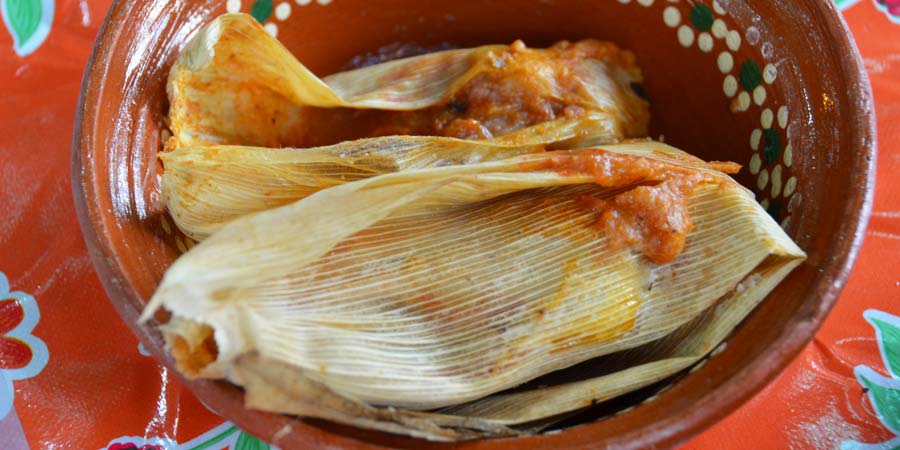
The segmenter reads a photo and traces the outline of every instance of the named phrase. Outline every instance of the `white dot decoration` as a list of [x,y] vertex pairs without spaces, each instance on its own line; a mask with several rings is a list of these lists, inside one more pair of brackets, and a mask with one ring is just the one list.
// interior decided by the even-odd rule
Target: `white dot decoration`
[[777,68],[771,63],[766,65],[763,71],[763,77],[764,81],[768,84],[772,84],[777,77]]
[[761,84],[754,89],[753,94],[754,101],[757,105],[762,106],[766,99],[767,95],[765,88]]
[[791,144],[787,144],[784,150],[783,154],[783,158],[784,164],[785,166],[790,168],[792,165],[792,146]]
[[694,31],[690,26],[686,25],[682,25],[678,30],[678,39],[681,45],[685,47],[689,47],[693,44],[694,40]]
[[771,59],[773,56],[774,52],[774,48],[772,44],[767,42],[763,44],[762,43],[761,50],[762,56],[766,59]]
[[305,6],[310,4],[312,0],[296,0],[296,3],[301,6]]
[[741,92],[738,96],[736,100],[733,105],[733,109],[738,112],[743,112],[748,110],[751,103],[751,99],[750,95],[746,92]]
[[751,145],[752,150],[758,150],[761,142],[762,136],[762,130],[757,128],[751,134],[751,139],[750,137]]
[[727,14],[725,10],[718,0],[714,0],[713,3],[713,8],[718,14],[722,15]]
[[719,54],[717,61],[719,69],[723,73],[727,73],[731,72],[734,66],[734,62],[733,57],[730,53],[726,51]]
[[791,221],[791,217],[789,216],[782,221],[781,225],[782,229],[787,230],[790,226]]
[[652,6],[654,2],[654,0],[637,0],[638,3],[646,7]]
[[226,4],[226,8],[227,12],[232,13],[236,13],[240,11],[241,5],[241,0],[228,0]]
[[[704,359],[698,363],[693,367],[689,370],[689,373],[693,373],[701,369],[701,368],[705,366],[708,361],[707,359]],[[646,400],[643,402],[645,403],[648,401]]]
[[750,26],[745,32],[745,38],[749,45],[756,45],[760,40],[760,31],[754,26]]
[[663,18],[664,22],[668,27],[673,28],[677,27],[681,22],[681,14],[677,7],[669,6],[664,10],[663,14]]
[[726,36],[728,31],[725,22],[721,19],[715,19],[712,26],[711,31],[716,38],[721,39]]
[[265,31],[273,37],[277,37],[278,32],[278,28],[276,24],[272,23],[266,23],[263,27]]
[[780,165],[776,165],[771,174],[771,197],[774,199],[778,197],[781,193],[782,185],[782,168]]
[[709,356],[712,357],[718,356],[720,354],[725,350],[727,346],[727,342],[722,342],[711,352]]
[[726,43],[728,47],[733,51],[737,51],[740,47],[741,41],[741,36],[736,30],[732,30],[727,33],[726,39]]
[[618,3],[626,4],[630,3],[631,0],[617,0],[620,2]]
[[283,21],[289,17],[291,13],[291,7],[290,3],[284,2],[276,6],[275,11],[275,16],[278,20]]
[[669,384],[664,387],[659,389],[657,392],[658,395],[663,393],[667,391],[673,387],[673,384]]
[[772,123],[774,119],[772,110],[767,108],[762,112],[761,117],[761,122],[763,129],[768,129],[772,127]]
[[779,108],[777,116],[778,123],[781,128],[784,129],[787,127],[788,119],[788,110],[786,106],[783,106]]
[[769,205],[770,207],[770,202],[768,198],[764,198],[760,203],[760,206],[764,209],[768,209]]
[[[625,414],[637,408],[635,407],[637,406],[633,406],[620,410],[614,414],[617,416]],[[551,433],[546,433],[549,434]]]
[[758,153],[754,153],[750,160],[749,166],[750,174],[755,175],[759,173],[761,166],[761,159]]
[[791,196],[795,192],[797,183],[797,178],[793,176],[786,181],[784,188],[784,196],[787,197]]
[[730,98],[734,97],[737,93],[738,87],[739,87],[737,79],[733,75],[729,75],[725,78],[723,86],[723,90],[726,96]]
[[713,38],[708,32],[704,32],[699,35],[698,40],[698,46],[702,51],[707,53],[711,51],[713,47]]
[[794,209],[799,206],[799,204],[801,201],[801,193],[797,193],[791,197],[791,199],[788,204],[788,213],[793,212]]
[[759,190],[764,190],[767,186],[769,182],[769,174],[767,169],[762,169],[759,174],[757,181],[757,186]]
[[320,5],[324,6],[330,4],[332,0],[317,0],[317,3]]

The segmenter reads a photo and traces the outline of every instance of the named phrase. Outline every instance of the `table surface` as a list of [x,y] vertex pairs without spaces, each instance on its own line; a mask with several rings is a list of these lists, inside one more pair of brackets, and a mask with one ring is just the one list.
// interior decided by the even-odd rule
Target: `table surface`
[[[4,21],[0,31],[0,449],[183,449],[266,448],[262,444],[205,408],[167,370],[148,357],[108,301],[90,261],[76,219],[70,187],[69,162],[73,120],[84,66],[110,0],[1,0]],[[900,449],[900,286],[900,132],[900,0],[836,0],[856,38],[872,81],[879,127],[878,176],[874,212],[859,259],[840,301],[815,339],[780,377],[744,406],[683,446],[687,449]],[[294,7],[327,7],[328,0],[297,0]]]

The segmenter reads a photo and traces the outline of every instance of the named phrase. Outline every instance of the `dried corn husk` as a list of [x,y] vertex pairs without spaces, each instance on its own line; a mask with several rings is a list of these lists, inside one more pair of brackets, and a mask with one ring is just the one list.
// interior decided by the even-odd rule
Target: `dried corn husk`
[[394,171],[493,161],[568,145],[569,140],[581,136],[585,127],[601,131],[609,122],[605,114],[595,113],[573,122],[542,124],[540,132],[515,144],[498,140],[467,141],[453,138],[400,136],[366,139],[310,149],[275,149],[260,147],[213,145],[187,147],[159,154],[166,168],[161,178],[161,192],[165,203],[177,226],[187,235],[197,241],[203,240],[226,223],[244,215],[287,204],[329,187]]
[[[674,374],[706,355],[805,256],[741,186],[690,156],[662,144],[646,143],[604,147],[602,151],[643,158],[702,174],[704,179],[686,199],[694,226],[679,257],[670,262],[656,265],[634,248],[617,245],[596,228],[594,215],[571,200],[577,195],[614,196],[634,186],[666,182],[660,179],[632,179],[598,186],[592,173],[547,169],[559,152],[532,154],[494,162],[391,173],[322,190],[295,203],[235,220],[189,251],[170,268],[145,313],[145,318],[161,305],[175,315],[164,331],[181,369],[191,377],[226,378],[246,389],[248,407],[317,417],[442,441],[517,433],[506,426],[537,421],[624,393]],[[599,356],[607,372],[580,382],[513,394],[488,396],[550,372]],[[447,407],[442,414],[409,411]],[[592,149],[562,155],[591,155]]]
[[[210,144],[231,144],[270,147],[281,147],[304,141],[304,137],[322,131],[308,129],[305,119],[310,107],[394,110],[415,110],[445,103],[456,90],[494,63],[493,55],[507,46],[490,46],[441,52],[381,64],[319,78],[300,63],[276,40],[267,34],[251,16],[227,13],[207,25],[187,44],[171,70],[167,88],[170,101],[169,124],[173,136],[167,144],[167,149]],[[583,59],[572,68],[588,102],[581,105],[587,112],[602,115],[607,122],[594,129],[583,129],[576,140],[597,143],[608,143],[625,137],[645,137],[649,115],[647,104],[632,91],[631,84],[642,80],[633,55],[609,44],[608,54],[599,59]],[[531,140],[536,133],[547,134],[547,130],[526,128],[501,138],[502,142],[517,143]],[[541,80],[555,91],[561,89],[552,76]],[[544,50],[525,50],[538,53]]]

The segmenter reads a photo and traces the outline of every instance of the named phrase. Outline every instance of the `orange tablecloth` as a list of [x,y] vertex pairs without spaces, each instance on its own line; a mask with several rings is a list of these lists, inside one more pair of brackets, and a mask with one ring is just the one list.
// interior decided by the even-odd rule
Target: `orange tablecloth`
[[[164,369],[140,350],[137,340],[116,315],[95,275],[77,224],[70,190],[69,159],[73,119],[84,65],[110,0],[0,0],[4,21],[0,31],[0,449],[186,449],[261,448],[265,446],[207,410]],[[684,446],[689,449],[899,449],[900,445],[900,213],[900,0],[837,0],[856,37],[874,86],[879,130],[879,155],[875,210],[861,255],[843,296],[815,340],[779,378],[747,404]]]

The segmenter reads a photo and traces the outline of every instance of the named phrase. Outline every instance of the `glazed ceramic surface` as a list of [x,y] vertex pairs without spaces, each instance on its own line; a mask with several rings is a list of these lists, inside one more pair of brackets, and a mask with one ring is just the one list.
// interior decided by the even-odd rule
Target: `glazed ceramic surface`
[[[644,71],[644,89],[652,104],[652,135],[706,159],[736,161],[746,167],[737,177],[810,256],[806,263],[790,275],[715,353],[688,374],[568,420],[563,432],[527,438],[460,443],[452,448],[547,448],[599,446],[638,448],[676,444],[726,415],[771,380],[809,341],[840,292],[856,254],[870,209],[875,145],[871,95],[855,49],[831,3],[816,1],[771,2],[766,0],[701,2],[672,0],[430,1],[303,0],[291,1],[248,0],[192,1],[138,0],[114,4],[86,71],[73,151],[73,183],[81,224],[97,269],[109,295],[122,316],[152,352],[171,366],[155,323],[139,327],[136,318],[169,264],[194,243],[175,230],[158,195],[156,154],[165,138],[166,76],[181,47],[198,28],[225,11],[250,13],[319,76],[351,67],[355,56],[403,47],[446,48],[524,40],[529,46],[542,46],[564,39],[595,38],[614,41],[635,52]],[[188,381],[201,400],[245,429],[284,448],[308,448],[315,445],[419,448],[445,445],[243,409],[241,391],[225,382]]]

